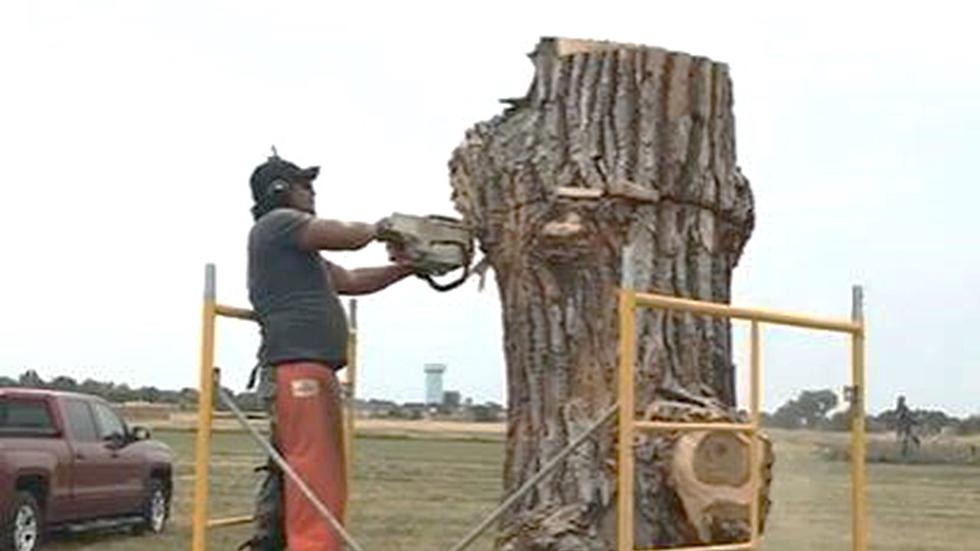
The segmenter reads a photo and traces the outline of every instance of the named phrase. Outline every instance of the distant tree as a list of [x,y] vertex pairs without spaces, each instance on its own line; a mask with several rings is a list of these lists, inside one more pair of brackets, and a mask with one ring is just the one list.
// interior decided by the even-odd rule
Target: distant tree
[[825,429],[827,430],[841,432],[850,430],[851,426],[851,416],[850,411],[845,410],[843,411],[838,411],[832,414],[825,424]]
[[[197,407],[198,392],[195,388],[185,387],[179,390],[162,390],[152,386],[145,386],[138,389],[134,389],[125,384],[117,384],[110,382],[99,381],[91,378],[86,378],[80,383],[70,376],[58,376],[46,383],[35,370],[28,369],[16,379],[0,375],[0,387],[18,387],[47,388],[61,391],[78,392],[95,396],[114,402],[141,401],[156,403],[178,404],[181,408],[193,409]],[[247,404],[250,398],[245,398]]]
[[[231,411],[224,403],[220,398],[219,393],[216,388],[216,390],[214,393],[213,400],[214,400],[213,405],[214,408],[219,411]],[[234,391],[230,388],[222,386],[221,389],[231,397],[235,403],[241,407],[236,398]]]
[[914,420],[921,427],[920,432],[925,435],[932,435],[939,434],[945,427],[956,426],[957,419],[940,410],[915,409],[912,413]]
[[161,401],[160,399],[162,394],[160,390],[155,387],[141,387],[137,393],[139,397],[140,401],[152,403],[156,403]]
[[45,388],[45,381],[40,377],[36,371],[32,370],[28,370],[19,376],[19,386],[30,388]]
[[121,403],[131,401],[135,401],[139,399],[139,394],[124,383],[119,385],[115,385],[109,382],[110,387],[107,392],[107,394],[102,397],[112,402]]
[[969,435],[980,434],[980,415],[973,415],[960,420],[956,424],[956,432],[961,435]]
[[791,429],[804,428],[823,428],[827,421],[827,413],[834,409],[838,403],[837,395],[831,390],[823,390],[811,391],[807,390],[800,393],[797,398],[789,400],[773,413],[771,420],[772,426]]
[[159,401],[163,403],[172,404],[180,404],[181,400],[181,395],[179,391],[169,390],[161,390],[160,393]]
[[193,388],[185,387],[178,392],[178,402],[182,409],[193,409],[197,407],[199,395],[198,390]]
[[488,402],[482,405],[476,405],[471,408],[473,419],[476,422],[495,422],[500,419],[500,415],[503,410],[502,406],[493,402]]
[[51,381],[49,387],[56,390],[68,392],[74,392],[78,390],[78,383],[73,378],[65,376],[58,376]]
[[79,391],[83,393],[104,397],[108,394],[108,389],[110,385],[88,378],[83,381],[79,387]]
[[242,392],[234,396],[234,401],[239,408],[245,411],[261,411],[265,409],[261,399],[257,393],[253,392]]

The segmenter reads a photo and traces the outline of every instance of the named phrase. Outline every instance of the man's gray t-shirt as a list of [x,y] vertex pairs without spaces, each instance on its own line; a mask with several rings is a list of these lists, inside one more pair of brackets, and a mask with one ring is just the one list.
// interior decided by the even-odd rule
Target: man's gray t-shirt
[[259,354],[260,362],[274,365],[294,361],[319,361],[336,369],[345,366],[348,330],[345,313],[330,277],[327,263],[317,251],[304,251],[299,246],[299,231],[315,217],[309,214],[292,208],[278,208],[257,219],[250,232],[248,247],[248,279],[249,297],[259,320],[263,339]]

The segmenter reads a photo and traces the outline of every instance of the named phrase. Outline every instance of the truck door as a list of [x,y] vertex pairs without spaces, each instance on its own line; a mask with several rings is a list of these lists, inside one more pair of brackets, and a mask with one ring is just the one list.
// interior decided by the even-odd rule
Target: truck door
[[13,456],[19,456],[25,462],[15,461],[17,468],[24,469],[24,474],[47,476],[47,496],[39,496],[47,505],[46,518],[55,522],[64,516],[66,508],[71,506],[70,466],[70,450],[66,436],[58,433],[62,424],[55,424],[49,401],[42,397],[18,397],[0,396],[0,437],[9,437],[0,447],[9,450]]
[[99,402],[91,402],[99,431],[99,435],[109,455],[112,472],[110,483],[115,502],[114,513],[130,513],[136,511],[142,502],[144,489],[144,462],[137,449],[130,445],[125,425],[118,415],[106,404]]
[[92,411],[87,401],[80,399],[67,398],[63,400],[66,423],[70,436],[73,451],[71,465],[72,505],[67,512],[67,519],[74,520],[104,516],[112,513],[112,473],[110,452],[100,438]]

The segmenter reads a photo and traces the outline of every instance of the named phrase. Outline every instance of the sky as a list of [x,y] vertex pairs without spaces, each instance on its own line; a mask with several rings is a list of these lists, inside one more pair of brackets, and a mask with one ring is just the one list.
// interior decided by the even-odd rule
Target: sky
[[[913,407],[936,407],[958,414],[980,414],[980,295],[979,189],[973,149],[980,143],[980,44],[969,8],[941,1],[906,9],[900,3],[690,2],[371,2],[5,1],[0,8],[0,151],[6,212],[0,218],[0,374],[14,377],[29,367],[47,378],[62,374],[165,388],[196,387],[204,264],[217,264],[219,302],[247,307],[245,237],[250,226],[248,176],[274,143],[285,158],[322,167],[316,206],[322,216],[371,222],[394,212],[453,214],[446,162],[467,128],[502,111],[498,99],[523,94],[533,73],[526,55],[543,35],[646,43],[727,62],[733,77],[739,165],[751,182],[756,201],[757,226],[734,276],[733,303],[848,318],[852,284],[864,285],[868,326],[869,408],[880,411],[904,393]],[[437,294],[413,279],[360,302],[359,396],[412,401],[424,397],[424,363],[448,363],[445,385],[479,401],[506,401],[499,304],[492,280],[482,293],[473,282],[453,293]],[[769,328],[764,334],[765,407],[772,409],[804,388],[840,388],[848,383],[848,346],[843,337]],[[226,385],[241,391],[254,360],[258,329],[243,321],[220,321],[217,358]],[[384,261],[381,245],[332,257],[350,268]],[[736,362],[744,366],[744,331],[738,329]]]

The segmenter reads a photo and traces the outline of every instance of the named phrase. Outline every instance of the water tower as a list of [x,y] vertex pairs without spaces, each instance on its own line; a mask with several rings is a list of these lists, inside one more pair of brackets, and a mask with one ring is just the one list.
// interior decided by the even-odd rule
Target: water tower
[[443,375],[446,370],[446,364],[429,363],[424,366],[426,388],[425,401],[427,405],[441,405],[443,398]]

